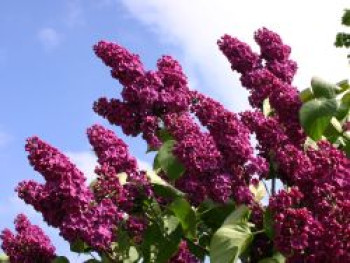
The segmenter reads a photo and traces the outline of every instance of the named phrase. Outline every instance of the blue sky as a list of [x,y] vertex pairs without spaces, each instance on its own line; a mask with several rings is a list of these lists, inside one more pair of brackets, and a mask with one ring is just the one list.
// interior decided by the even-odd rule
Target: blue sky
[[[294,84],[305,89],[313,75],[319,75],[331,81],[337,81],[348,77],[349,70],[344,51],[336,50],[332,45],[335,33],[339,29],[339,18],[346,5],[346,1],[309,1],[301,8],[293,1],[286,3],[271,0],[263,1],[234,1],[178,0],[174,1],[164,0],[139,1],[135,0],[79,0],[41,1],[3,1],[0,11],[0,32],[2,36],[0,46],[0,157],[1,182],[0,205],[0,229],[10,226],[17,212],[27,212],[35,223],[42,225],[41,217],[16,198],[13,190],[19,181],[26,179],[41,180],[28,164],[24,148],[25,139],[32,135],[37,135],[65,152],[90,176],[95,164],[85,134],[86,128],[95,123],[108,124],[93,113],[91,108],[94,100],[101,96],[119,97],[120,85],[109,76],[109,71],[92,53],[92,45],[101,39],[115,41],[140,55],[147,68],[153,68],[158,57],[164,54],[172,54],[182,63],[189,77],[191,86],[213,96],[231,109],[237,111],[247,108],[246,94],[237,82],[237,76],[231,74],[228,64],[216,47],[216,39],[225,33],[235,35],[253,45],[252,34],[259,27],[266,26],[279,32],[293,48],[292,56],[299,62],[300,69]],[[139,138],[125,138],[118,127],[112,127],[130,146],[130,151],[144,163],[151,162],[150,157],[144,154],[146,146]],[[59,255],[67,253],[67,248],[54,231],[48,230],[57,246]],[[72,257],[72,262],[81,262],[80,258]]]

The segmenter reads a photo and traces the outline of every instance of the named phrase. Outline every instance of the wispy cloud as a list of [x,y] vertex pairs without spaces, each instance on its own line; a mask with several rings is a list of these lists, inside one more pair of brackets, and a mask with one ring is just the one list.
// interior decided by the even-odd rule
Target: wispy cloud
[[0,131],[0,147],[2,147],[6,145],[11,142],[11,141],[13,138],[13,136],[5,132]]
[[95,156],[92,152],[84,151],[80,152],[66,152],[67,155],[72,161],[85,175],[88,183],[92,182],[96,177],[96,175],[94,172],[94,170],[97,164],[97,160]]
[[48,27],[46,27],[39,30],[37,35],[39,40],[44,48],[45,50],[50,51],[58,47],[59,45],[62,41],[62,35],[60,35],[54,28]]
[[84,15],[83,6],[83,4],[81,0],[70,0],[66,2],[66,10],[64,16],[64,22],[67,26],[71,27],[80,26],[84,25],[86,23]]
[[167,0],[152,0],[148,1],[128,0],[121,0],[133,16],[158,35],[161,40],[170,42],[176,45],[183,54],[182,60],[187,68],[196,72],[201,81],[200,86],[205,86],[212,95],[217,97],[227,105],[233,105],[231,108],[240,110],[247,106],[246,93],[239,88],[238,76],[231,73],[228,63],[216,46],[216,42],[219,37],[226,33],[236,36],[257,48],[253,40],[253,32],[260,27],[265,26],[280,33],[286,43],[290,44],[293,48],[292,57],[299,62],[299,71],[294,83],[301,88],[308,87],[312,75],[319,75],[331,81],[338,81],[348,76],[349,69],[347,65],[346,52],[339,51],[333,47],[334,38],[340,23],[339,19],[343,10],[347,5],[346,0],[336,1],[321,1],[311,0],[304,3],[302,7],[292,1],[287,2],[274,0],[258,1],[248,0],[241,2],[222,0],[217,1],[203,0],[179,0],[175,1]]

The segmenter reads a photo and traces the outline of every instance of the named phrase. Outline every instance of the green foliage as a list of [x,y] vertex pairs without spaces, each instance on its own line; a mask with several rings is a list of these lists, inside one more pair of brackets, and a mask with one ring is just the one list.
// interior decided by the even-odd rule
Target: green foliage
[[267,208],[264,213],[263,221],[263,225],[265,233],[270,239],[273,239],[274,235],[273,221],[273,217],[271,212],[269,208]]
[[250,226],[248,222],[249,213],[249,209],[245,206],[238,206],[228,217],[220,228],[216,232],[213,236],[211,241],[210,248],[210,258],[212,263],[231,263],[236,262],[240,254],[242,254],[248,247],[251,243],[253,239],[253,235],[250,229]]
[[147,171],[147,176],[149,179],[153,187],[153,189],[155,192],[157,194],[163,197],[170,198],[182,197],[186,195],[180,191],[164,180],[155,173],[156,172],[151,171]]
[[223,223],[228,216],[234,211],[235,207],[234,203],[230,202],[226,204],[217,204],[211,201],[205,201],[198,207],[197,212],[200,218],[205,224],[207,226],[212,230],[215,231],[219,228],[220,228]]
[[349,9],[345,9],[344,12],[343,16],[342,17],[342,24],[346,26],[350,26],[350,11]]
[[349,48],[350,46],[350,34],[342,32],[338,32],[340,33],[337,33],[336,38],[334,45],[338,48],[345,47],[345,48]]
[[84,242],[80,240],[76,240],[76,241],[70,244],[70,249],[72,252],[81,253],[87,253],[91,251],[91,248]]
[[53,263],[69,263],[69,261],[66,257],[62,256],[59,256],[55,258],[52,262]]
[[275,252],[272,257],[267,258],[259,261],[259,263],[284,263],[286,261],[284,256],[280,253],[279,252]]
[[182,227],[182,229],[186,237],[190,239],[194,239],[196,236],[196,214],[195,212],[189,203],[183,198],[177,198],[170,204],[169,208],[174,214],[178,219]]
[[347,81],[343,81],[337,84],[331,84],[319,78],[312,78],[311,87],[300,93],[301,99],[304,103],[299,113],[300,122],[308,136],[315,141],[325,138],[334,143],[339,142],[339,139],[346,137],[345,131],[343,131],[343,125],[348,119],[350,107],[350,87]]
[[169,231],[164,231],[164,228],[160,224],[155,222],[148,227],[144,236],[144,241],[142,245],[143,259],[144,263],[150,262],[165,263],[175,254],[178,248],[180,242],[182,238],[182,233],[181,226],[173,220],[167,222],[168,227],[167,230]]
[[10,262],[8,256],[4,254],[0,254],[0,263],[9,263]]
[[330,123],[331,119],[336,113],[338,108],[338,104],[336,99],[324,99],[322,98],[320,99],[317,98],[307,102],[303,105],[300,111],[300,120],[301,124],[306,132],[311,138],[315,140],[319,140]]
[[[344,48],[350,48],[350,34],[345,32],[338,32],[336,35],[336,37],[334,45],[338,48],[346,47]],[[345,10],[341,20],[343,26],[350,26],[350,10],[348,9]],[[350,56],[350,55],[348,55],[348,59]]]
[[169,179],[174,180],[175,180],[181,177],[185,170],[184,166],[180,163],[172,153],[174,146],[176,142],[175,140],[169,140],[165,142],[164,142],[160,149],[159,150],[154,162],[154,169],[156,170],[160,168],[161,169],[165,172]]

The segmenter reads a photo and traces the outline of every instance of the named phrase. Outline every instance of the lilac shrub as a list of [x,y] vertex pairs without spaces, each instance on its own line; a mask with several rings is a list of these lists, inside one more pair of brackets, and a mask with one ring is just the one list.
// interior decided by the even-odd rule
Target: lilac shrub
[[[302,120],[307,102],[292,83],[298,65],[290,58],[291,48],[283,42],[281,36],[263,27],[255,33],[254,38],[261,52],[254,52],[250,46],[236,38],[225,34],[218,42],[219,48],[231,64],[231,69],[239,74],[241,83],[250,93],[249,100],[252,110],[237,114],[229,111],[217,101],[189,88],[187,78],[178,62],[170,56],[163,56],[157,61],[156,70],[146,70],[139,57],[116,43],[101,41],[94,46],[94,52],[111,70],[112,77],[118,80],[122,87],[120,99],[102,97],[94,103],[93,110],[114,125],[120,126],[124,134],[135,137],[140,135],[148,144],[148,152],[155,152],[154,171],[140,170],[136,158],[130,155],[127,145],[111,130],[97,124],[87,130],[88,139],[97,157],[96,180],[87,186],[84,174],[60,151],[37,137],[29,138],[25,147],[30,164],[44,177],[44,184],[32,180],[20,182],[16,190],[19,197],[41,214],[47,224],[58,229],[61,236],[70,243],[72,251],[80,253],[96,252],[99,257],[86,262],[156,262],[203,262],[208,255],[213,263],[234,262],[239,258],[243,262],[350,262],[350,161],[346,154],[346,135],[349,121],[341,115],[348,102],[345,98],[339,108],[343,111],[335,115],[345,133],[337,134],[336,140],[330,139],[331,129],[323,130],[325,140],[316,140],[311,147],[310,142],[316,135],[308,133]],[[7,229],[1,233],[2,247],[12,262],[49,262],[57,257],[49,240],[38,227],[32,226],[22,214],[16,221],[17,236]],[[268,204],[261,203],[267,188],[267,181],[273,182]],[[274,185],[278,178],[284,187],[276,193]],[[257,143],[251,143],[253,134]],[[347,88],[337,89],[346,92]]]

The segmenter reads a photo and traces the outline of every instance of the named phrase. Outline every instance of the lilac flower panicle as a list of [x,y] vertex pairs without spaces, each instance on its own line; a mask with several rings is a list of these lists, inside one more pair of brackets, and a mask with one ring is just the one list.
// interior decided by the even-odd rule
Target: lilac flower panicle
[[253,52],[249,46],[243,42],[239,41],[239,40],[228,35],[224,35],[219,41],[218,39],[218,45],[220,49],[228,59],[231,64],[232,69],[237,71],[240,73],[245,73],[261,67],[261,60],[259,56]]
[[55,248],[52,244],[48,236],[37,226],[31,224],[25,215],[19,214],[15,221],[15,227],[18,234],[14,234],[8,229],[3,230],[0,236],[0,239],[2,239],[2,248],[9,257],[10,261],[16,263],[31,263],[35,262],[42,263],[49,263],[56,257],[55,252]]
[[123,102],[117,99],[112,99],[108,100],[107,98],[101,98],[94,103],[93,110],[99,115],[106,119],[112,124],[120,126],[126,135],[137,136],[141,131],[141,127],[142,119],[140,115],[135,111],[135,107],[132,104]]
[[133,82],[137,78],[144,74],[143,66],[140,61],[139,56],[131,53],[124,48],[112,42],[101,41],[93,47],[96,55],[101,58],[106,65],[112,68],[112,76],[118,79],[123,85],[127,85]]
[[28,138],[26,146],[29,161],[36,171],[40,172],[44,176],[46,183],[42,185],[32,181],[25,181],[20,183],[16,189],[20,198],[21,198],[28,204],[32,205],[37,211],[41,212],[46,222],[55,227],[59,227],[65,215],[85,209],[92,200],[93,197],[91,192],[85,185],[85,178],[82,172],[73,165],[66,156],[61,153],[55,148],[36,137]]
[[98,159],[97,160],[100,165],[107,164],[114,169],[115,173],[117,174],[122,172],[131,173],[135,172],[137,169],[137,164],[136,159],[129,155],[128,146],[121,139],[117,137],[113,131],[107,129],[100,125],[94,125],[88,129],[87,133],[90,143],[93,147]]
[[294,77],[297,71],[297,66],[296,62],[292,60],[288,60],[281,62],[277,60],[273,60],[275,61],[269,61],[266,66],[269,71],[273,73],[273,74],[284,82],[291,84]]
[[61,227],[61,235],[70,242],[73,242],[80,239],[84,241],[93,248],[99,251],[110,251],[112,241],[116,240],[117,225],[122,221],[123,215],[116,207],[110,199],[103,199],[99,204],[88,209],[81,213],[71,214],[66,217]]
[[258,30],[255,34],[255,40],[260,47],[261,51],[261,56],[268,61],[275,60],[279,61],[283,61],[287,60],[291,52],[291,50],[290,46],[283,44],[282,40],[279,35],[271,31],[266,28],[263,28]]

